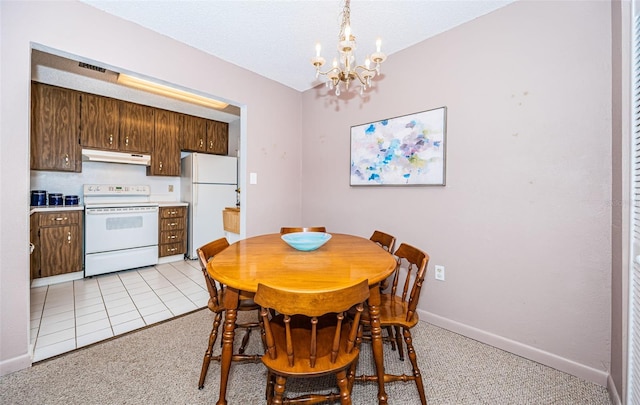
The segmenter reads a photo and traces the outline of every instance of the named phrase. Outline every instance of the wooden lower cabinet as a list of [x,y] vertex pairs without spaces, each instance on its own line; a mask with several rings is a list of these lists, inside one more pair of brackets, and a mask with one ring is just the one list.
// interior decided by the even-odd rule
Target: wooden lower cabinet
[[35,212],[31,216],[31,243],[35,246],[31,258],[31,278],[48,277],[73,272],[82,271],[83,267],[82,245],[83,241],[83,218],[82,211],[76,211]]
[[159,216],[159,257],[169,256],[186,253],[186,236],[187,206],[171,206],[167,207],[160,207]]

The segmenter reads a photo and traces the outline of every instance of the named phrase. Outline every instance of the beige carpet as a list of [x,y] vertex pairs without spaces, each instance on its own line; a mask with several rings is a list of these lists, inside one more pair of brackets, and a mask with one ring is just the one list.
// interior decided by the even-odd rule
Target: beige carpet
[[[38,363],[30,368],[0,378],[0,404],[214,404],[218,397],[219,364],[212,361],[204,389],[199,391],[196,386],[213,316],[206,308],[182,317]],[[610,405],[605,388],[428,324],[421,322],[414,330],[414,340],[425,383],[427,399],[430,405],[449,404],[523,404]],[[264,382],[266,375],[262,363],[234,365],[230,379],[228,399],[230,404],[264,404]],[[414,383],[397,382],[387,385],[390,405],[420,404]],[[353,396],[353,404],[366,405],[376,403],[377,386],[373,384],[355,384]],[[395,353],[385,346],[385,367],[392,372],[409,366],[408,360],[400,362]],[[363,344],[359,368],[372,370],[369,344]],[[290,389],[320,389],[322,384],[332,379],[312,383],[292,383]],[[248,353],[261,347],[255,334]]]

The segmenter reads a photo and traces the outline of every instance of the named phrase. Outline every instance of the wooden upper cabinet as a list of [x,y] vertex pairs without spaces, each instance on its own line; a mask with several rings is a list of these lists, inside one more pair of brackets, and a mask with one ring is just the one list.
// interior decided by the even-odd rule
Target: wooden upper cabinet
[[153,149],[154,137],[154,115],[155,111],[160,111],[148,106],[122,101],[120,101],[120,108],[119,112],[120,118],[119,135],[119,143],[118,150],[128,152],[151,153]]
[[207,122],[207,153],[222,155],[228,155],[228,123],[209,120]]
[[207,152],[207,121],[206,119],[189,115],[183,115],[183,122],[180,137],[181,145],[181,149],[194,152]]
[[91,94],[82,94],[81,107],[81,140],[84,147],[108,150],[118,150],[119,142],[119,135],[120,117],[119,113],[120,101],[115,99]]
[[81,148],[79,144],[78,128],[80,99],[80,93],[72,90],[44,84],[32,82],[31,87],[31,130],[30,155],[31,170],[41,170],[81,172]]
[[171,111],[156,109],[155,118],[155,131],[153,151],[151,155],[151,165],[147,169],[147,175],[172,176],[180,176],[180,145],[179,143],[180,129],[182,125],[183,115]]

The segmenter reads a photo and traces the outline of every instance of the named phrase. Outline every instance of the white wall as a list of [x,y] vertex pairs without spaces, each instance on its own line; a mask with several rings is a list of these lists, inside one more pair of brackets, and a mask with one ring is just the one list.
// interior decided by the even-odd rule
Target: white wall
[[[188,88],[195,88],[218,98],[228,100],[241,107],[244,115],[240,123],[244,179],[240,180],[245,200],[242,220],[248,236],[275,231],[284,223],[298,223],[301,217],[300,196],[300,93],[136,25],[114,17],[82,3],[73,1],[1,1],[0,6],[0,32],[2,40],[0,55],[0,183],[2,190],[0,196],[0,375],[29,366],[28,340],[29,326],[29,282],[28,223],[30,176],[29,165],[30,49],[34,43],[41,49],[54,51],[153,77]],[[259,173],[259,184],[244,187],[246,175],[250,172]]]
[[[610,362],[611,228],[611,9],[609,2],[520,1],[393,55],[382,66],[383,76],[364,103],[358,96],[328,103],[321,87],[303,93],[303,123],[306,136],[303,142],[303,223],[327,226],[330,231],[352,233],[369,237],[375,228],[394,234],[398,239],[424,249],[431,257],[420,306],[423,319],[604,385]],[[447,187],[349,187],[350,126],[440,107],[447,106]],[[446,282],[434,281],[433,265],[446,266]]]

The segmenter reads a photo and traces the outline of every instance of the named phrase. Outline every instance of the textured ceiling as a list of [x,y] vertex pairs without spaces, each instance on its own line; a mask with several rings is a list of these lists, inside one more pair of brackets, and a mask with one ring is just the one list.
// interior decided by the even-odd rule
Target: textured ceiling
[[[315,55],[315,44],[319,41],[323,46],[322,54],[328,62],[334,58],[343,2],[336,0],[281,0],[277,1],[209,0],[119,0],[80,0],[87,4],[172,38],[297,90],[304,91],[318,84],[310,58]],[[511,3],[516,0],[403,0],[383,1],[351,0],[351,24],[358,46],[358,60],[361,64],[365,55],[374,51],[376,38],[382,38],[382,50],[390,57],[397,52],[433,36]]]

